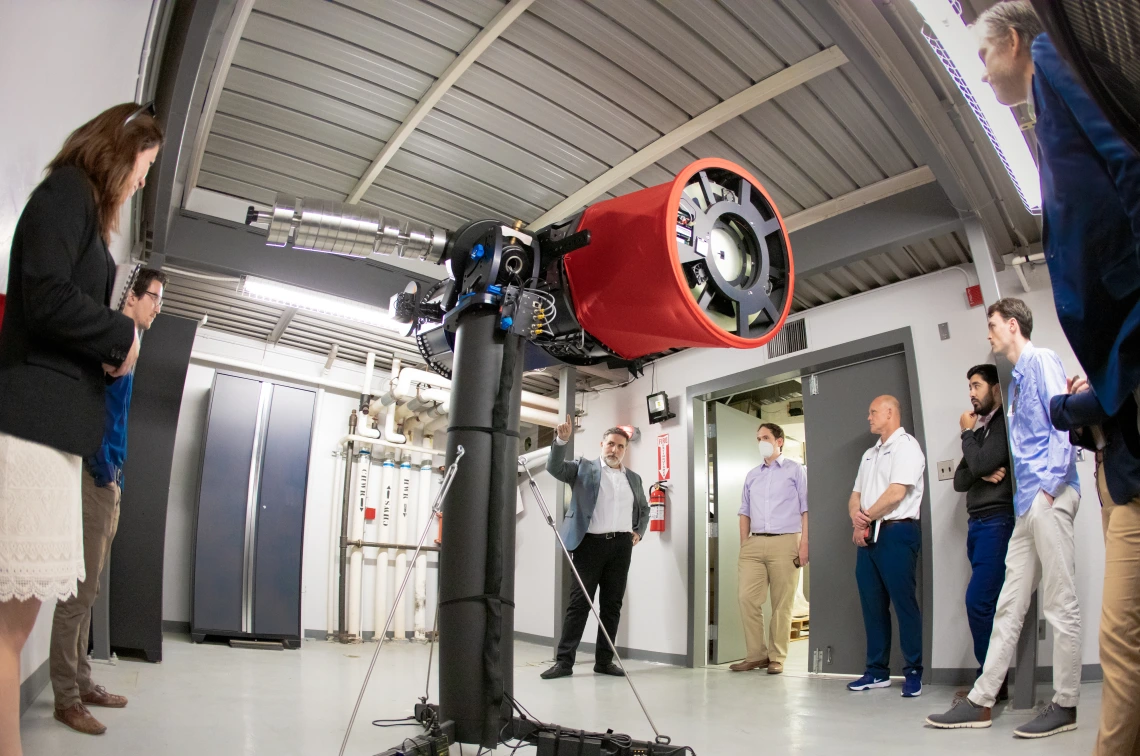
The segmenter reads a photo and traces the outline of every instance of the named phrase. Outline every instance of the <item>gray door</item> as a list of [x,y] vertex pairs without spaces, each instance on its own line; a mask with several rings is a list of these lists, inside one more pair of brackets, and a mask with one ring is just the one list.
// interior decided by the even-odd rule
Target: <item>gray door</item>
[[192,625],[196,632],[226,631],[237,632],[243,630],[243,579],[246,549],[245,543],[247,503],[262,381],[218,372],[212,389],[201,472],[194,553]]
[[710,607],[712,622],[717,627],[711,648],[710,663],[721,664],[744,659],[746,652],[738,600],[737,564],[740,550],[739,527],[739,512],[745,475],[761,462],[756,440],[757,429],[761,421],[756,417],[719,403],[713,403],[713,420],[717,433],[710,441],[712,504],[718,537],[710,540],[710,556],[712,565]]
[[263,455],[257,516],[254,576],[252,630],[256,635],[300,637],[300,604],[302,549],[305,503],[315,396],[312,390],[283,386],[274,386]]
[[[852,530],[847,508],[862,454],[877,441],[868,428],[867,415],[870,402],[878,395],[891,394],[901,403],[903,427],[913,430],[911,402],[905,356],[901,352],[804,377],[803,399],[808,450],[807,469],[809,500],[809,536],[812,571],[809,649],[811,669],[825,673],[861,675],[865,670],[866,642],[855,572],[857,547],[852,543]],[[898,645],[898,634],[892,611],[892,671],[900,674],[903,662]],[[922,581],[920,561],[917,581],[920,606]]]

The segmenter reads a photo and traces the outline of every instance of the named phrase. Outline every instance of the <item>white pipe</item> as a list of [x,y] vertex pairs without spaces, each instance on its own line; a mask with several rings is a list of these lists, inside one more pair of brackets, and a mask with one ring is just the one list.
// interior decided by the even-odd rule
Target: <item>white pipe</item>
[[[426,640],[427,602],[427,569],[426,554],[421,552],[415,563],[414,636],[417,640]],[[431,460],[428,456],[421,463],[418,480],[415,534],[422,534],[428,524],[431,513],[431,499],[432,471]]]
[[[363,540],[370,542],[378,542],[379,519],[378,514],[381,484],[379,485],[380,479],[374,476],[376,470],[370,470],[369,476],[365,514]],[[365,559],[371,558],[375,559],[378,553],[378,549],[374,547],[365,547]],[[374,464],[379,461],[379,453],[382,452],[382,447],[377,447],[371,457],[370,463]]]
[[[347,610],[347,635],[359,638],[361,631],[362,575],[364,552],[359,548],[353,548],[350,557],[346,591],[348,605]],[[371,459],[369,449],[361,449],[358,455],[356,477],[349,535],[350,540],[362,540],[365,526],[365,511],[367,500],[368,477],[371,465]]]
[[562,421],[557,413],[536,409],[524,406],[520,408],[520,420],[542,426],[554,428],[558,426]]
[[[394,550],[381,550],[377,557],[377,567],[374,590],[374,615],[373,619],[374,639],[378,642],[385,623],[388,611],[389,561],[394,554]],[[382,471],[380,497],[381,505],[378,513],[379,525],[379,543],[390,543],[396,475],[397,468],[391,457],[386,457],[382,464]]]
[[545,447],[540,449],[529,452],[520,456],[519,472],[521,473],[527,470],[533,471],[539,467],[545,465],[550,455],[551,447]]
[[522,391],[522,405],[534,407],[540,409],[544,409],[556,412],[559,410],[559,400],[554,397],[550,397],[525,391]]
[[361,394],[366,395],[372,395],[373,374],[375,365],[376,355],[373,351],[366,352],[366,362]]
[[197,352],[192,352],[190,361],[240,369],[257,375],[278,377],[293,382],[332,389],[355,396],[359,396],[359,386],[326,379],[326,378],[268,367],[263,364],[233,359]]
[[383,437],[389,443],[395,445],[404,445],[407,441],[406,436],[396,431],[396,424],[397,406],[392,406],[388,408],[386,416]]
[[339,439],[338,446],[342,446],[350,441],[358,443],[367,444],[405,450],[411,452],[425,453],[442,456],[446,454],[445,450],[438,450],[431,448],[388,442],[383,440],[355,435],[348,435]]
[[[403,544],[407,543],[409,511],[411,504],[410,488],[411,484],[411,464],[409,458],[404,458],[401,462],[399,472],[399,483],[397,508],[396,513],[396,543]],[[406,609],[407,605],[406,596],[401,596],[396,610],[393,628],[395,639],[402,640],[406,639]],[[402,582],[407,571],[407,551],[401,550],[396,553],[394,578],[397,585]]]
[[372,420],[365,410],[357,410],[356,435],[366,438],[373,439],[379,438],[381,434],[380,429],[372,427]]
[[[398,400],[408,396],[412,382],[444,389],[448,395],[452,386],[452,381],[433,372],[412,368],[406,368],[399,370],[394,364],[392,373],[397,378],[391,394]],[[559,407],[558,398],[544,396],[523,390],[521,394],[521,405],[558,412]]]
[[[339,611],[338,601],[339,597],[339,555],[343,488],[344,487],[343,474],[344,465],[340,463],[337,452],[343,451],[339,445],[334,450],[334,473],[332,477],[332,491],[329,499],[333,504],[330,508],[329,537],[329,564],[326,629],[329,636],[335,635],[338,631]],[[324,388],[318,388],[318,406],[320,405]]]

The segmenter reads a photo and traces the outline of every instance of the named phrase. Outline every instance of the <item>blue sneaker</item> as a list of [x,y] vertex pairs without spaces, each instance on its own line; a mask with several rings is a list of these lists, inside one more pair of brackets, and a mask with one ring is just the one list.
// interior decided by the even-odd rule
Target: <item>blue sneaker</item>
[[877,677],[875,674],[868,672],[859,679],[848,684],[847,689],[855,692],[878,688],[883,688],[890,687],[892,681],[887,677]]
[[901,697],[916,697],[920,696],[922,691],[921,676],[918,672],[907,672],[904,678]]

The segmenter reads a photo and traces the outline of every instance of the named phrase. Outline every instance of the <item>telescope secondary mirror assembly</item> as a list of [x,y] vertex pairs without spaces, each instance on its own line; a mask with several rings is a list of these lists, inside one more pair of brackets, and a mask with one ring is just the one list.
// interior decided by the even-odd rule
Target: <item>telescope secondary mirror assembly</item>
[[357,257],[412,257],[445,265],[448,278],[426,293],[411,289],[391,299],[390,313],[415,335],[426,364],[452,378],[453,401],[447,437],[447,463],[451,464],[460,443],[467,452],[445,501],[440,557],[440,718],[454,723],[454,741],[493,747],[510,715],[513,684],[514,552],[520,395],[525,341],[567,364],[625,366],[638,375],[644,363],[669,350],[684,347],[756,348],[768,342],[783,327],[792,303],[794,264],[786,227],[770,197],[756,179],[728,160],[704,159],[685,167],[673,181],[592,205],[575,216],[534,232],[513,229],[497,220],[477,220],[451,231],[383,216],[377,209],[328,201],[278,200],[271,212],[250,210],[247,222],[269,223],[268,244]]

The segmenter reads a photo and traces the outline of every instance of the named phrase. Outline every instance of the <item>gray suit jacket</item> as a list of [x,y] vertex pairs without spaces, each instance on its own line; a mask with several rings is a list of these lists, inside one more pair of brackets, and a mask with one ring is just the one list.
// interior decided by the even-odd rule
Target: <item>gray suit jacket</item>
[[[566,460],[567,446],[553,443],[546,469],[552,476],[572,486],[572,500],[559,531],[568,549],[573,550],[579,546],[587,532],[599,496],[602,461],[584,459]],[[648,526],[650,510],[640,476],[627,468],[625,473],[634,494],[634,516],[630,529],[643,536]]]

